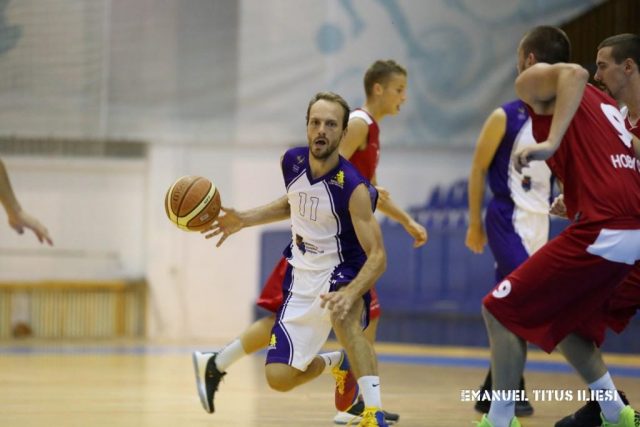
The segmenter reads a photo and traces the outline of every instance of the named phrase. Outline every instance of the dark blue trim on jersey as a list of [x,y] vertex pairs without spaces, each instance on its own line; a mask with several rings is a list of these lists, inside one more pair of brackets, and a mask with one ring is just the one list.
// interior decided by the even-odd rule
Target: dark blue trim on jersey
[[333,197],[328,184],[325,180],[323,184],[328,195],[329,203],[330,201],[331,210],[332,214],[336,221],[337,227],[337,231],[334,237],[336,241],[337,247],[337,252],[339,257],[340,263],[344,262],[342,251],[342,243],[340,239],[340,235],[342,231],[342,227],[339,216],[337,214],[335,208]]
[[311,170],[309,162],[309,156],[312,156],[309,149],[309,154],[306,159],[306,171],[307,177],[311,185],[313,185],[323,180],[336,174],[337,170],[342,166],[342,162],[340,162],[340,157],[338,158],[338,162],[336,166],[329,171],[323,175],[315,179],[311,175]]
[[286,186],[286,189],[288,193],[288,191],[290,186],[294,184],[298,180],[306,173],[306,170],[303,170],[300,174],[294,177]]

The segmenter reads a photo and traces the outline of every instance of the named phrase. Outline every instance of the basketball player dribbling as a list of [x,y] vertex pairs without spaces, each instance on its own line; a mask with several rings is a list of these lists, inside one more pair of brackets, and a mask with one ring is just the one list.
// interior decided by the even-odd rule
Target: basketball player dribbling
[[[371,342],[365,338],[363,328],[368,320],[371,287],[386,267],[386,255],[379,226],[373,214],[377,199],[377,191],[349,162],[339,155],[338,147],[347,130],[349,106],[338,94],[323,91],[312,98],[307,108],[307,132],[308,146],[287,150],[281,162],[287,195],[267,205],[240,212],[223,207],[225,214],[216,220],[206,238],[220,235],[218,247],[232,234],[246,227],[291,218],[292,242],[285,252],[288,264],[283,285],[284,300],[276,315],[276,321],[271,333],[265,369],[266,377],[271,388],[280,391],[288,391],[314,378],[343,361],[344,355],[340,352],[317,354],[325,342],[332,328],[351,361],[351,365],[365,404],[360,426],[387,426],[382,407],[376,355]],[[215,355],[195,352],[193,356],[199,394],[204,408],[211,413],[214,409],[213,397],[222,375],[215,366]]]
[[[340,146],[340,154],[349,160],[363,176],[377,186],[376,172],[379,160],[380,142],[380,129],[378,124],[385,116],[397,114],[406,99],[407,71],[393,60],[377,60],[369,67],[364,76],[364,87],[367,100],[362,107],[351,112],[348,124],[348,131]],[[257,301],[257,305],[274,314],[258,320],[248,327],[240,336],[229,343],[219,352],[212,355],[217,372],[216,377],[220,379],[230,366],[246,355],[254,353],[268,347],[275,318],[275,314],[281,306],[283,299],[282,287],[288,263],[283,256],[267,280]],[[358,396],[358,387],[353,376],[349,371],[348,358],[343,357],[331,372],[336,379],[335,401],[339,411],[334,418],[334,423],[341,424],[359,421],[364,410],[364,403]],[[414,239],[414,247],[419,247],[426,243],[427,233],[424,227],[411,218],[409,214],[395,204],[385,189],[378,187],[380,195],[378,210],[401,224]],[[373,344],[381,311],[375,288],[371,288],[372,299],[370,307],[370,322],[364,334]],[[392,424],[398,421],[400,415],[385,411],[386,422]]]

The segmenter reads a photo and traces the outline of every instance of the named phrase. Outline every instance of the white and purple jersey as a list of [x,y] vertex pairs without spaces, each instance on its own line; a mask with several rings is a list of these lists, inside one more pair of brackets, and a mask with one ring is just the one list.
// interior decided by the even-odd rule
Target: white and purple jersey
[[536,144],[532,131],[531,120],[524,103],[519,99],[505,104],[501,108],[505,111],[507,120],[505,134],[494,156],[488,172],[489,185],[494,197],[512,200],[517,207],[531,212],[548,214],[551,189],[551,171],[545,162],[531,162],[528,167],[524,168],[521,174],[517,172],[511,159],[513,152],[520,148]]
[[[288,150],[283,157],[282,168],[291,214],[292,241],[284,253],[289,263],[282,283],[283,301],[276,315],[276,321],[272,330],[266,363],[283,363],[304,371],[322,348],[331,330],[332,325],[327,307],[323,307],[319,295],[337,290],[349,284],[356,276],[366,261],[366,254],[359,242],[351,218],[349,202],[354,190],[361,184],[366,185],[370,195],[373,210],[377,201],[377,190],[342,156],[336,167],[323,176],[314,179],[311,175],[308,146]],[[365,313],[369,313],[370,295],[368,291],[363,296]]]
[[355,188],[361,184],[366,184],[371,196],[372,208],[376,207],[377,191],[346,159],[340,157],[338,166],[325,175],[313,180],[309,165],[309,150],[306,146],[287,150],[282,161],[282,169],[291,211],[292,243],[285,251],[285,255],[292,266],[297,269],[312,270],[322,270],[331,269],[341,264],[345,264],[358,271],[366,260],[366,254],[360,245],[352,223],[349,208],[349,201]]
[[505,133],[488,170],[489,185],[493,193],[493,197],[487,209],[485,220],[485,227],[489,245],[496,261],[496,280],[500,281],[526,260],[532,254],[546,243],[548,239],[549,221],[548,216],[551,192],[551,172],[545,162],[533,162],[519,174],[515,169],[512,160],[512,153],[520,147],[536,144],[532,134],[532,125],[527,109],[522,101],[518,100],[504,104],[502,108],[506,115],[506,124]]

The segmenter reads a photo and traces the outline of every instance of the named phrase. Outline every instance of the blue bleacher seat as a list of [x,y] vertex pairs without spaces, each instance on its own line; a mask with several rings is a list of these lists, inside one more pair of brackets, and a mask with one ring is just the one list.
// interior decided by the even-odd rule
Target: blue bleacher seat
[[387,268],[378,281],[376,288],[381,299],[386,301],[390,304],[402,304],[407,300],[411,300],[414,296],[415,292],[416,264],[415,260],[416,256],[413,246],[413,240],[404,229],[401,225],[393,222],[384,222],[381,227],[387,256]]

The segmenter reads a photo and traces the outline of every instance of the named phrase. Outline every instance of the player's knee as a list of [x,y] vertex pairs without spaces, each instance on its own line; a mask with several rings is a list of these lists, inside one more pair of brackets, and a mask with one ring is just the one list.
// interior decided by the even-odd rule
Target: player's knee
[[362,333],[362,328],[360,322],[356,317],[348,315],[348,316],[344,318],[340,318],[339,316],[332,313],[331,318],[333,328],[338,337],[343,337],[347,339],[351,337],[355,334]]
[[295,387],[295,383],[292,377],[289,372],[278,364],[270,364],[266,366],[265,373],[267,382],[270,388],[276,391],[285,392],[289,391]]
[[293,382],[286,378],[280,376],[267,373],[266,376],[267,382],[270,388],[276,391],[283,392],[287,392],[294,388]]
[[267,382],[270,388],[276,391],[283,392],[287,392],[294,388],[293,384],[289,381],[279,377],[275,376],[271,376],[267,375]]

